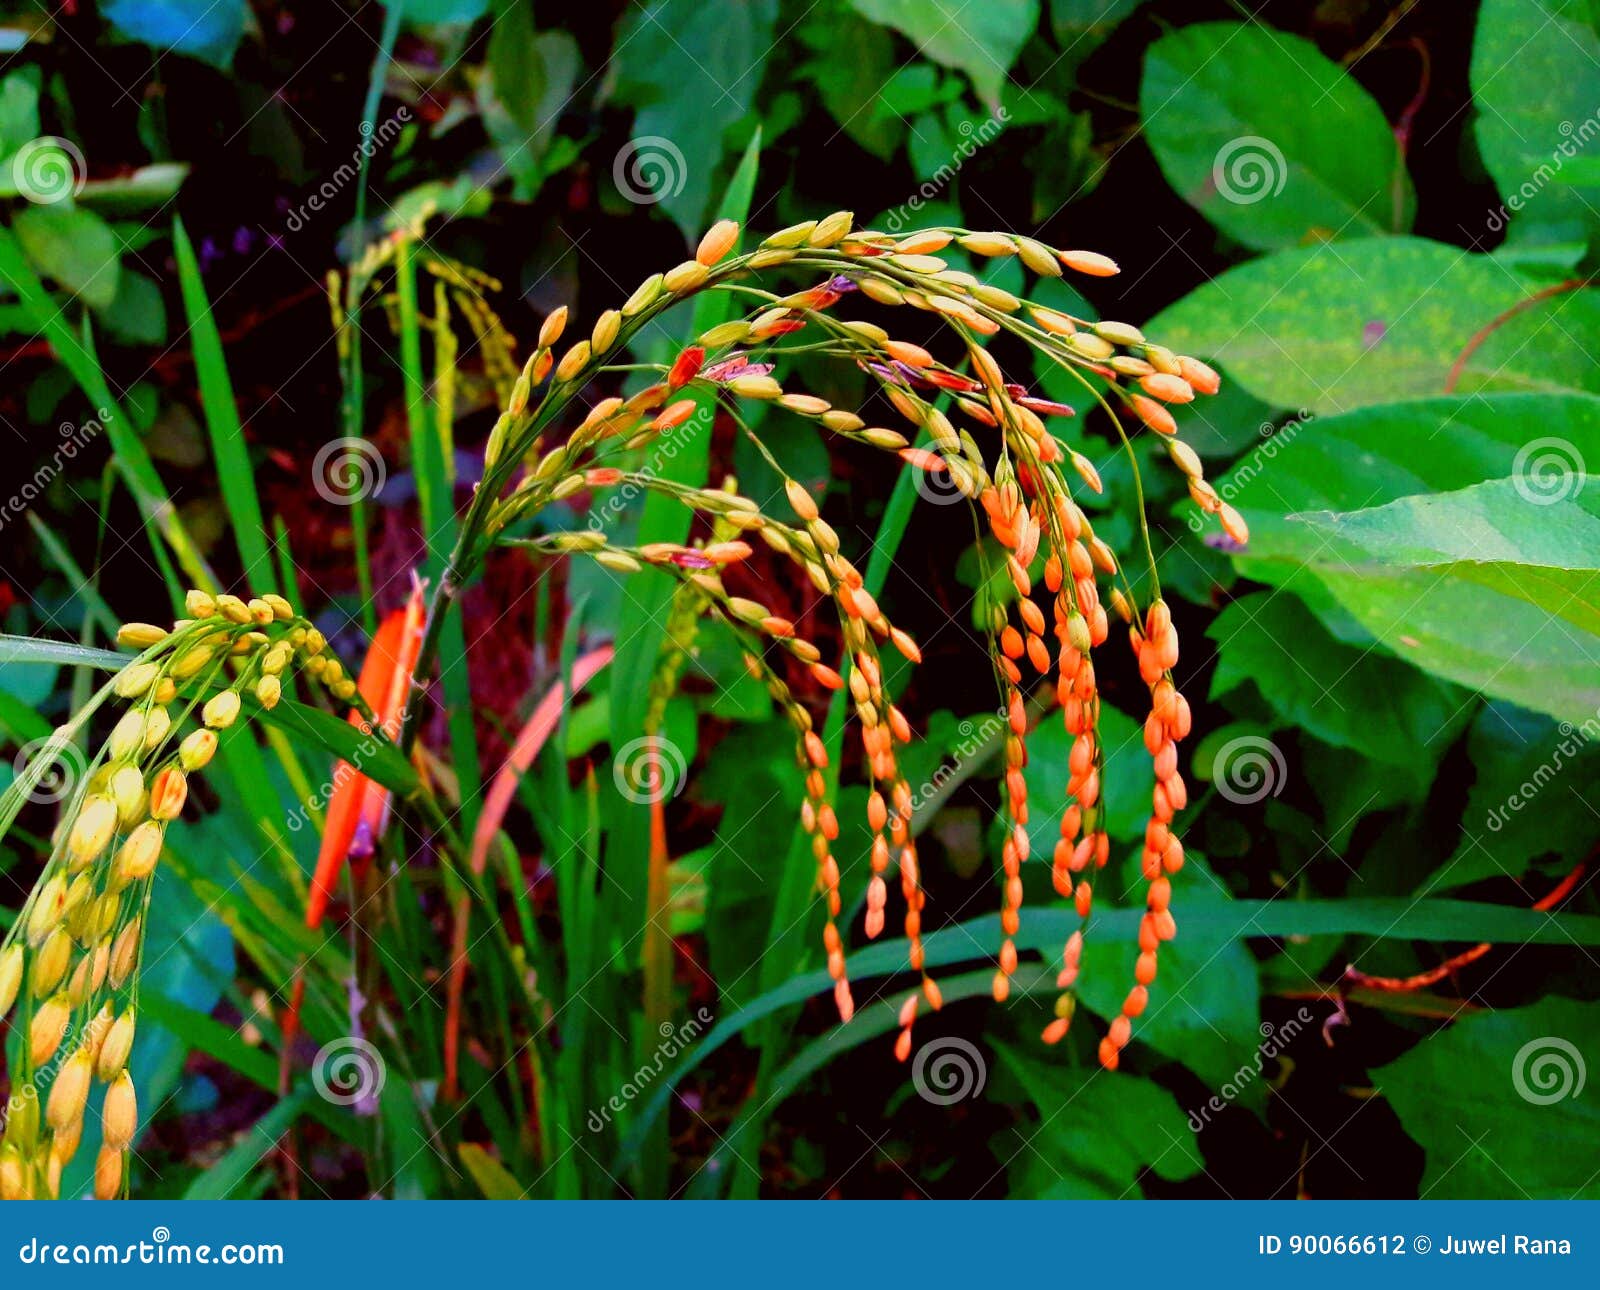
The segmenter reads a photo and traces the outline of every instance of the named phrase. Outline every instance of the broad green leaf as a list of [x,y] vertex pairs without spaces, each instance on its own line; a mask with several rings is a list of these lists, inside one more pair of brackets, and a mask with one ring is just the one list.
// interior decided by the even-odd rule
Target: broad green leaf
[[1593,1003],[1550,997],[1532,1006],[1465,1017],[1427,1039],[1395,1061],[1372,1072],[1375,1084],[1397,1113],[1406,1132],[1423,1146],[1427,1159],[1419,1194],[1426,1199],[1571,1199],[1600,1197],[1600,1178],[1591,1152],[1579,1144],[1592,1144],[1600,1132],[1600,1091],[1592,1070],[1600,1050],[1600,1012]]
[[1252,393],[1272,405],[1332,414],[1375,403],[1444,394],[1456,363],[1455,389],[1463,392],[1600,390],[1600,372],[1584,346],[1566,338],[1600,334],[1600,307],[1591,291],[1566,291],[1535,303],[1501,323],[1468,354],[1469,342],[1507,311],[1527,301],[1535,288],[1493,258],[1418,238],[1396,237],[1277,252],[1228,270],[1149,321],[1148,333],[1180,351],[1218,359]]
[[92,306],[103,309],[111,306],[117,293],[121,251],[115,235],[105,221],[88,210],[64,204],[27,206],[13,217],[13,231],[38,271]]
[[1437,763],[1471,714],[1470,695],[1380,651],[1350,646],[1333,638],[1296,596],[1280,591],[1246,595],[1229,604],[1207,630],[1207,637],[1217,643],[1218,661],[1210,689],[1213,699],[1251,683],[1287,726],[1305,731],[1330,744],[1354,750],[1386,765],[1391,776],[1408,781],[1414,789],[1426,789]]
[[101,15],[127,37],[160,49],[186,54],[225,70],[231,65],[233,55],[243,35],[248,8],[246,0],[108,0],[100,5]]
[[1183,1179],[1201,1170],[1203,1163],[1194,1132],[1173,1095],[1152,1081],[1129,1074],[1091,1069],[1064,1079],[1060,1067],[1024,1050],[998,1044],[994,1046],[1004,1069],[1016,1079],[1040,1116],[1039,1123],[1022,1125],[999,1141],[1002,1157],[1008,1159],[1012,1194],[1021,1199],[1122,1199],[1138,1195],[1138,1178],[1145,1166],[1167,1180]]
[[[1232,898],[1198,855],[1186,860],[1174,906],[1181,930],[1179,937],[1161,950],[1160,974],[1146,1010],[1135,1026],[1135,1044],[1143,1044],[1186,1066],[1213,1088],[1227,1082],[1255,1054],[1260,1042],[1260,988],[1254,956],[1229,924],[1196,917],[1204,909],[1224,913]],[[1077,991],[1082,1003],[1105,1019],[1117,1016],[1133,983],[1138,947],[1135,940],[1105,936],[1092,927],[1086,936]],[[1143,893],[1143,882],[1130,883],[1130,894]]]
[[1142,0],[1049,0],[1049,18],[1051,29],[1062,52],[1062,59],[1069,67],[1075,67],[1091,54],[1112,32],[1120,22],[1138,8]]
[[[1112,838],[1124,842],[1142,835],[1149,812],[1155,772],[1142,740],[1142,725],[1108,703],[1102,703],[1099,736],[1106,754],[1101,796],[1105,812],[1103,825]],[[1067,733],[1059,717],[1052,713],[1029,738],[1030,754],[1027,770],[1031,810],[1028,828],[1033,853],[1048,857],[1059,838],[1060,813],[1067,803],[1066,788],[1070,776],[1067,761],[1073,737]]]
[[167,318],[164,298],[156,282],[143,274],[124,266],[119,271],[115,295],[111,304],[98,312],[99,319],[111,334],[120,340],[136,344],[157,345],[164,343],[167,336]]
[[1393,132],[1379,107],[1357,81],[1305,39],[1258,24],[1217,22],[1186,25],[1164,36],[1148,49],[1139,94],[1145,135],[1170,185],[1221,230],[1248,245],[1263,250],[1409,229],[1416,202]]
[[1308,565],[1345,611],[1394,653],[1435,674],[1577,724],[1600,710],[1600,487],[1583,488],[1588,475],[1570,475],[1568,496],[1541,494],[1527,478],[1496,480],[1445,494],[1412,496],[1359,512],[1312,512],[1295,517],[1304,535],[1300,548]]
[[24,68],[7,74],[0,82],[0,157],[9,158],[26,144],[39,136],[41,127],[38,110],[39,90],[38,86],[39,72],[37,68]]
[[1522,878],[1536,861],[1551,857],[1564,869],[1579,861],[1593,845],[1598,826],[1591,801],[1593,785],[1600,780],[1600,714],[1576,726],[1499,701],[1484,706],[1469,733],[1467,746],[1475,774],[1462,817],[1463,834],[1455,854],[1430,884],[1429,891],[1461,886],[1488,878]]
[[813,81],[824,106],[847,135],[868,152],[887,163],[906,132],[905,122],[884,102],[884,88],[899,64],[892,35],[845,8],[829,8],[810,12],[796,33],[816,54],[802,72]]
[[[1563,171],[1593,139],[1600,96],[1600,44],[1593,7],[1584,0],[1484,0],[1479,9],[1470,67],[1474,104],[1473,130],[1483,162],[1495,181],[1504,204],[1483,214],[1482,231],[1495,235],[1508,227],[1512,244],[1566,244],[1577,250],[1594,235],[1598,222],[1591,198],[1561,181]],[[1461,221],[1470,234],[1478,231]]]
[[631,11],[617,32],[612,66],[619,101],[637,107],[632,140],[613,159],[610,172],[625,199],[641,205],[660,203],[690,239],[700,236],[724,150],[723,131],[748,119],[776,31],[777,0],[653,0]]
[[848,0],[852,7],[866,19],[901,32],[931,60],[966,73],[982,101],[998,105],[1007,74],[1039,22],[1039,0],[986,0],[976,5],[957,0]]

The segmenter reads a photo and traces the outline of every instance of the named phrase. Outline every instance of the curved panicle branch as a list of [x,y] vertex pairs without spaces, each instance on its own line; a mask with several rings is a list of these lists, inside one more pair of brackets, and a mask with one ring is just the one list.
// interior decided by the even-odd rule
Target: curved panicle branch
[[[747,663],[794,725],[807,790],[799,812],[817,862],[817,888],[827,908],[823,942],[841,1019],[854,1012],[846,968],[839,866],[832,850],[840,828],[826,788],[827,749],[803,706],[767,660],[786,653],[829,690],[849,689],[869,791],[867,813],[872,839],[863,931],[870,940],[885,927],[890,865],[898,869],[911,969],[922,974],[921,990],[904,1000],[896,1052],[905,1058],[919,1006],[940,1007],[939,989],[922,964],[923,891],[911,821],[912,796],[895,751],[912,738],[911,724],[883,689],[882,645],[918,663],[918,646],[877,604],[810,493],[786,474],[739,414],[740,405],[770,404],[847,440],[892,453],[967,500],[1002,550],[1015,600],[992,610],[986,631],[1006,718],[1005,803],[1010,826],[1003,850],[1002,929],[992,993],[1004,1001],[1016,966],[1030,806],[1027,790],[1028,686],[1038,684],[1072,736],[1069,786],[1051,866],[1055,890],[1089,917],[1096,874],[1110,858],[1100,795],[1104,763],[1093,652],[1110,638],[1109,609],[1124,621],[1152,702],[1144,736],[1157,776],[1141,866],[1149,885],[1136,982],[1100,1050],[1103,1063],[1114,1067],[1154,978],[1159,944],[1175,934],[1169,886],[1183,859],[1171,821],[1188,796],[1176,766],[1176,743],[1189,732],[1189,708],[1170,679],[1178,644],[1150,550],[1137,457],[1121,416],[1161,437],[1196,501],[1240,544],[1249,538],[1242,520],[1206,482],[1198,455],[1180,439],[1169,407],[1218,390],[1218,375],[1201,361],[1173,353],[1125,322],[1093,322],[1013,296],[940,258],[949,247],[979,258],[1017,257],[1037,277],[1116,274],[1117,265],[1094,252],[1052,249],[1031,238],[945,227],[900,237],[856,228],[843,212],[776,232],[749,252],[733,254],[740,230],[727,220],[709,230],[692,259],[646,280],[619,308],[601,313],[586,337],[570,342],[567,310],[550,315],[489,439],[486,470],[449,564],[448,583],[469,577],[493,544],[519,545],[547,556],[586,555],[619,574],[654,566],[700,588],[706,612],[725,621],[747,642]],[[1117,559],[1075,499],[1075,489],[1102,490],[1094,464],[1051,434],[1049,421],[1075,411],[1010,379],[986,342],[1008,336],[1070,374],[1107,414],[1131,461],[1150,587],[1142,609]],[[709,406],[731,417],[783,479],[787,517],[730,488],[696,487],[660,478],[639,464]],[[721,536],[688,544],[618,545],[599,524],[582,531],[518,537],[526,520],[576,494],[617,488],[666,494],[713,521]],[[563,431],[579,395],[598,377],[641,369],[606,361],[631,335],[686,299],[712,289],[749,303],[748,312],[699,335],[634,394],[603,397]],[[723,573],[751,556],[750,537],[792,562],[834,610],[845,651],[837,668],[786,619],[724,587]],[[905,425],[895,430],[784,383],[790,358],[829,356],[860,369]],[[840,316],[849,301],[922,314],[950,338],[950,352],[894,337],[877,322]],[[1043,1033],[1053,1043],[1069,1029],[1082,932],[1065,943],[1056,1020]],[[800,280],[788,291],[756,284],[771,276]]]

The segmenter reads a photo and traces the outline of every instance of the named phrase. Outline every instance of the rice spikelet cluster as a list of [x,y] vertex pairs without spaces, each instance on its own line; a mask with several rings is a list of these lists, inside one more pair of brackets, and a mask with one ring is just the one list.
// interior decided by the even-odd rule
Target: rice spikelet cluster
[[[1154,979],[1158,945],[1175,934],[1170,885],[1183,860],[1172,817],[1187,802],[1175,746],[1189,731],[1189,712],[1171,677],[1178,640],[1151,566],[1151,601],[1142,611],[1116,557],[1075,499],[1076,490],[1103,491],[1095,465],[1052,435],[1048,422],[1075,411],[1008,378],[985,342],[1009,336],[1073,376],[1107,416],[1139,473],[1128,437],[1144,428],[1160,436],[1194,499],[1239,544],[1249,540],[1243,520],[1206,481],[1198,454],[1180,439],[1170,407],[1218,390],[1219,376],[1203,362],[1167,349],[1124,322],[1087,320],[1019,298],[948,264],[939,254],[954,246],[980,258],[1016,257],[1037,277],[1116,274],[1110,258],[1007,234],[938,227],[901,237],[856,228],[848,211],[783,229],[738,255],[739,227],[724,220],[707,232],[692,259],[644,281],[619,308],[602,313],[586,338],[566,340],[572,321],[564,307],[550,315],[489,440],[487,477],[473,504],[498,536],[555,501],[617,487],[666,493],[716,524],[714,540],[624,546],[600,530],[503,539],[548,554],[587,555],[619,573],[655,566],[699,587],[706,612],[725,620],[750,643],[746,662],[793,724],[806,788],[799,815],[816,861],[816,888],[825,906],[824,949],[840,1018],[855,1011],[847,967],[828,747],[771,660],[786,653],[827,690],[847,690],[869,793],[870,866],[862,933],[876,938],[889,918],[888,871],[897,868],[909,966],[922,980],[902,1004],[895,1052],[905,1059],[920,1006],[941,1007],[940,988],[926,969],[922,937],[925,901],[912,826],[913,799],[896,754],[914,732],[883,686],[883,649],[919,663],[918,645],[884,613],[805,486],[787,477],[740,411],[759,402],[807,419],[837,437],[892,453],[966,497],[1003,551],[1015,601],[992,613],[987,640],[1005,710],[1002,930],[992,994],[1006,1000],[1017,965],[1024,865],[1030,858],[1027,764],[1031,701],[1055,707],[1072,738],[1069,783],[1051,864],[1054,889],[1088,919],[1096,877],[1111,855],[1100,793],[1104,768],[1094,654],[1110,638],[1110,610],[1126,623],[1152,703],[1144,734],[1158,778],[1141,866],[1148,886],[1137,981],[1099,1050],[1103,1064],[1114,1068]],[[638,469],[640,451],[664,442],[708,405],[731,418],[785,481],[783,514],[729,488],[700,488]],[[745,316],[710,327],[635,394],[601,398],[563,438],[558,425],[622,340],[669,308],[713,286],[750,303]],[[838,668],[786,618],[724,587],[724,573],[751,557],[753,539],[795,564],[839,622],[844,654]],[[790,349],[850,362],[867,376],[899,419],[896,429],[779,382]],[[838,316],[851,297],[923,315],[949,334],[954,363],[867,320]],[[1056,1016],[1042,1037],[1057,1043],[1071,1023],[1082,933],[1065,943]],[[779,271],[811,283],[786,293],[755,285],[762,274]]]
[[[154,878],[166,845],[165,830],[185,810],[190,782],[216,755],[220,735],[247,714],[246,702],[271,710],[280,700],[286,680],[296,668],[323,682],[340,701],[355,699],[355,687],[314,627],[275,594],[250,600],[190,591],[184,617],[169,630],[140,622],[123,625],[117,639],[141,652],[115,675],[95,701],[122,704],[123,712],[67,802],[44,870],[0,949],[0,1022],[9,1021],[22,1035],[0,1142],[0,1200],[58,1197],[62,1172],[78,1151],[93,1083],[106,1085],[93,1191],[99,1199],[115,1198],[127,1190],[127,1155],[138,1129],[138,1099],[128,1064],[137,1029],[140,961],[147,929]],[[73,732],[67,726],[8,791],[25,795]]]

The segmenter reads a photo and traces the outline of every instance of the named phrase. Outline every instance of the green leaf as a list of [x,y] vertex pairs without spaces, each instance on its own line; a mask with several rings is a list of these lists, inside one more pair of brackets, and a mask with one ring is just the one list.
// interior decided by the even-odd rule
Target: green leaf
[[1142,0],[1050,0],[1049,19],[1052,31],[1061,50],[1062,60],[1069,70],[1077,66],[1108,38],[1122,20],[1138,8]]
[[[1162,948],[1159,981],[1136,1027],[1136,1040],[1183,1064],[1213,1088],[1227,1082],[1256,1052],[1261,1042],[1260,985],[1254,956],[1225,917],[1232,898],[1200,856],[1187,857],[1183,872],[1183,893],[1176,914],[1182,929],[1178,938]],[[1133,981],[1138,950],[1136,941],[1093,933],[1086,936],[1076,990],[1083,1004],[1106,1019],[1118,1016]],[[1216,911],[1217,920],[1201,917],[1204,911]],[[1142,890],[1142,884],[1132,884],[1130,890]]]
[[228,1198],[249,1179],[250,1175],[283,1136],[312,1095],[309,1091],[302,1091],[279,1101],[218,1160],[207,1165],[184,1193],[184,1200],[220,1200]]
[[1396,1061],[1373,1071],[1375,1083],[1394,1109],[1407,1133],[1422,1145],[1427,1157],[1419,1194],[1430,1199],[1571,1199],[1600,1197],[1600,1182],[1591,1153],[1574,1145],[1593,1142],[1600,1133],[1600,1092],[1588,1067],[1599,1050],[1594,1003],[1551,997],[1529,1007],[1469,1016],[1425,1040]]
[[891,159],[905,132],[905,123],[883,102],[884,87],[898,69],[893,38],[883,28],[865,21],[847,9],[832,8],[810,11],[797,33],[817,55],[801,70],[814,83],[823,105],[842,130],[856,143],[883,162]]
[[1600,489],[1582,490],[1586,475],[1568,475],[1568,495],[1544,494],[1530,477],[1496,480],[1445,494],[1413,496],[1357,512],[1313,512],[1294,517],[1302,525],[1304,558],[1326,588],[1354,619],[1396,654],[1437,675],[1578,724],[1600,709]]
[[958,0],[849,0],[851,7],[870,21],[895,29],[910,39],[927,58],[966,73],[982,101],[998,106],[1006,75],[1039,23],[1039,0],[987,0],[975,5]]
[[9,158],[27,143],[39,136],[41,128],[38,107],[39,90],[38,85],[39,73],[37,68],[24,68],[7,74],[0,82],[0,157]]
[[108,0],[100,5],[101,15],[131,39],[165,50],[186,54],[224,70],[228,68],[243,34],[248,7],[246,0]]
[[200,395],[221,491],[241,557],[246,583],[257,592],[278,592],[278,588],[266,538],[265,525],[255,485],[254,471],[242,430],[221,339],[191,243],[181,220],[174,220],[173,242],[190,341],[193,349]]
[[1021,1142],[1003,1142],[1002,1157],[1009,1159],[1012,1194],[1021,1199],[1124,1199],[1137,1193],[1139,1175],[1145,1167],[1171,1181],[1197,1173],[1204,1165],[1192,1127],[1173,1095],[1151,1081],[1133,1075],[1095,1070],[1064,1080],[1062,1069],[1007,1045],[993,1045],[1005,1070],[1015,1077],[1041,1118],[1037,1125],[1018,1126]]
[[1592,201],[1560,180],[1561,173],[1592,138],[1600,84],[1600,47],[1591,6],[1582,0],[1484,0],[1479,9],[1469,72],[1475,109],[1473,127],[1480,154],[1506,204],[1484,214],[1484,230],[1494,234],[1509,226],[1508,239],[1514,244],[1571,244],[1578,250],[1598,229]]
[[612,176],[626,199],[639,204],[660,203],[690,239],[700,234],[723,152],[723,131],[748,119],[776,31],[777,0],[655,0],[631,11],[617,34],[613,64],[619,101],[637,107],[632,142],[613,159]]
[[1139,94],[1146,137],[1169,184],[1218,228],[1248,246],[1269,249],[1407,230],[1414,214],[1414,194],[1394,135],[1376,102],[1341,67],[1324,57],[1311,41],[1258,24],[1196,23],[1168,33],[1149,48]]
[[487,64],[496,96],[512,119],[525,135],[532,135],[538,130],[540,101],[545,87],[545,71],[536,40],[533,10],[530,0],[497,0],[495,18],[489,30]]
[[1554,344],[1550,337],[1600,335],[1600,307],[1591,291],[1564,292],[1530,305],[1499,325],[1469,355],[1464,352],[1477,334],[1530,296],[1534,288],[1493,258],[1422,239],[1398,237],[1275,252],[1222,273],[1149,321],[1148,333],[1180,351],[1219,359],[1234,378],[1271,405],[1331,414],[1370,404],[1443,394],[1457,361],[1456,389],[1462,392],[1600,390],[1600,373],[1582,344]]
[[[1270,899],[1200,902],[1181,916],[1181,937],[1282,938],[1352,933],[1384,939],[1466,943],[1600,945],[1600,915],[1552,914],[1525,908],[1455,900],[1346,898],[1333,900]],[[680,1080],[720,1047],[760,1020],[830,990],[833,982],[825,969],[795,975],[716,1022],[688,1059],[657,1087],[628,1135],[633,1142],[666,1106]],[[989,915],[925,936],[926,964],[931,970],[970,960],[1001,940],[999,916]],[[1023,920],[1015,940],[1019,950],[1040,952],[1052,960],[1080,921],[1070,908],[1033,909]],[[860,983],[905,971],[906,941],[880,942],[850,955],[849,970],[859,997],[866,994]],[[1142,908],[1096,910],[1091,936],[1133,941]],[[985,993],[990,971],[972,974],[973,994]],[[861,1010],[852,1024],[836,1032],[844,1046],[868,1009]],[[892,1005],[883,1020],[886,1029],[894,1026]],[[946,989],[946,999],[962,997]]]
[[97,309],[110,308],[117,294],[120,250],[115,234],[103,219],[88,210],[63,204],[29,206],[15,214],[12,228],[26,253],[39,272]]
[[1296,596],[1282,592],[1264,592],[1242,597],[1229,604],[1207,630],[1208,638],[1218,643],[1219,657],[1211,688],[1213,699],[1251,682],[1287,726],[1301,729],[1330,744],[1351,749],[1386,765],[1391,776],[1409,781],[1415,790],[1426,790],[1438,761],[1471,714],[1470,695],[1383,653],[1353,647],[1335,640]]
[[110,306],[98,311],[99,317],[109,332],[124,342],[147,345],[158,345],[165,342],[167,335],[167,322],[165,302],[158,284],[147,276],[124,266],[119,272],[115,296]]

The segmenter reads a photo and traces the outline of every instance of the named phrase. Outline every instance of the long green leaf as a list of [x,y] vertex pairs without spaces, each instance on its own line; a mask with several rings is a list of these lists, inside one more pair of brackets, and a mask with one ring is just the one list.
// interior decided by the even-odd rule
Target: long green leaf
[[264,521],[222,344],[194,251],[181,219],[173,221],[174,250],[204,416],[213,451],[223,501],[228,512],[244,568],[246,584],[256,593],[279,591],[268,548]]
[[278,1103],[240,1140],[219,1160],[199,1175],[185,1193],[185,1200],[216,1200],[228,1198],[244,1183],[293,1122],[312,1094],[303,1090]]

